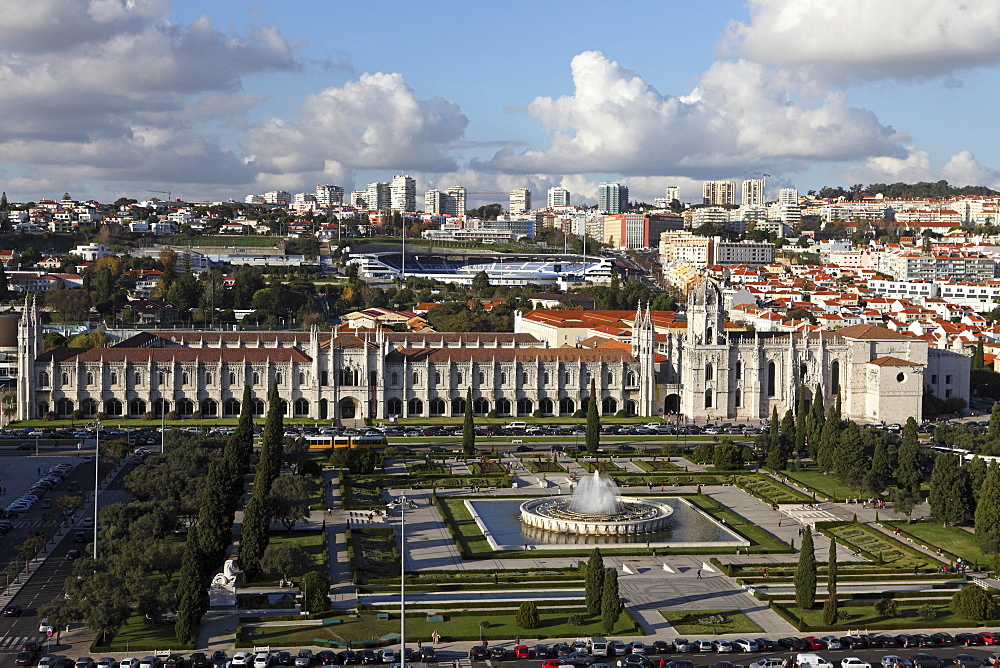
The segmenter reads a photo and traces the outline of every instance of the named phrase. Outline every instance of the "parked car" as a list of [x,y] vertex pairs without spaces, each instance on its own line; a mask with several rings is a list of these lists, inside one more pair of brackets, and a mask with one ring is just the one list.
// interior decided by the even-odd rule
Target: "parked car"
[[713,645],[716,652],[721,653],[730,653],[734,651],[734,646],[730,641],[722,639],[717,640],[713,641]]
[[968,654],[956,654],[951,660],[952,663],[963,668],[978,668],[982,666],[990,665],[990,662],[983,658]]
[[918,653],[909,658],[911,661],[914,668],[940,668],[944,665],[944,661],[940,658],[935,656],[923,653]]
[[338,661],[338,654],[330,650],[322,650],[316,653],[315,658],[316,662],[324,666],[336,665]]
[[[504,647],[496,645],[490,648],[489,655],[491,659],[496,660],[502,661],[506,659],[507,652]],[[569,663],[565,659],[572,655],[566,655],[568,656],[563,658],[565,663]]]
[[[489,653],[487,647],[480,645],[474,645],[469,652],[469,658],[472,660],[485,660],[489,657]],[[556,661],[554,665],[557,666],[562,662]]]
[[839,638],[835,636],[825,636],[820,639],[826,644],[826,649],[833,650],[839,650],[842,646]]
[[295,666],[298,668],[306,668],[312,664],[314,657],[311,649],[300,649],[296,655],[295,660]]
[[662,640],[657,640],[652,643],[652,651],[658,654],[662,654],[669,653],[673,651],[673,647],[672,643]]
[[514,653],[515,659],[521,660],[533,658],[530,648],[526,645],[521,644],[514,647]]
[[427,663],[435,663],[437,660],[436,651],[434,647],[429,645],[423,645],[420,649],[420,661]]
[[776,651],[778,647],[777,643],[767,638],[756,638],[755,641],[758,645],[761,651],[767,652]]
[[981,634],[975,633],[960,633],[955,636],[955,643],[963,646],[981,646],[985,644],[985,642]]
[[764,658],[750,664],[748,668],[781,668],[784,661],[782,658]]
[[846,657],[840,661],[841,668],[872,668],[870,663],[859,658],[855,657]]
[[802,639],[793,637],[778,638],[777,644],[781,647],[787,650],[804,651],[808,648]]
[[694,649],[693,643],[687,639],[682,637],[678,637],[673,640],[675,651],[682,653],[688,653],[693,651]]
[[753,640],[741,638],[733,641],[734,648],[742,652],[754,652],[759,651],[760,648],[758,643]]
[[634,641],[629,644],[630,653],[635,654],[646,654],[648,650],[646,644],[640,641]]

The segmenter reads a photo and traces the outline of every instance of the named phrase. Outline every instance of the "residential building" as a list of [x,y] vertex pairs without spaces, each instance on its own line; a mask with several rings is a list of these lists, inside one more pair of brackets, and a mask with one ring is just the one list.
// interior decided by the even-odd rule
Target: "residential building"
[[666,191],[666,198],[668,205],[675,200],[680,202],[680,193],[679,186],[667,186]]
[[390,185],[391,210],[395,211],[404,212],[413,212],[417,210],[416,203],[416,187],[415,180],[408,175],[395,175]]
[[383,182],[376,182],[368,184],[364,196],[364,200],[365,208],[372,211],[388,211],[391,207],[391,197],[390,184]]
[[524,188],[517,188],[510,191],[509,198],[509,212],[512,214],[525,214],[532,210],[532,202],[530,189]]
[[741,204],[744,206],[751,206],[762,207],[765,202],[765,179],[747,179],[742,182],[742,195]]
[[604,216],[603,223],[603,242],[617,248],[629,249],[648,248],[656,248],[659,244],[660,235],[667,230],[680,230],[683,225],[683,219],[680,215],[665,214],[619,213]]
[[328,207],[343,203],[345,192],[343,187],[335,185],[316,185],[315,200],[320,207]]
[[279,206],[287,206],[291,204],[292,200],[291,194],[285,191],[270,191],[263,194],[264,203]]
[[603,182],[598,187],[598,211],[603,214],[620,214],[628,211],[629,207],[629,191],[626,185],[615,182]]
[[735,205],[736,191],[736,185],[735,181],[705,181],[703,184],[703,204],[724,206]]
[[552,209],[570,206],[570,191],[562,187],[553,187],[548,189],[547,198],[547,208]]

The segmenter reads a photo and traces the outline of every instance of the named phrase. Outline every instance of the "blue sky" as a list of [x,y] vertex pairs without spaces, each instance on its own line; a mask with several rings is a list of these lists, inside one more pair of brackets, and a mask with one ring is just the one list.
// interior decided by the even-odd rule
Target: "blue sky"
[[[990,139],[997,112],[1000,4],[980,0],[959,3],[936,0],[773,0],[690,2],[345,2],[326,0],[248,3],[236,0],[34,0],[8,9],[0,43],[0,183],[14,201],[71,195],[106,200],[163,189],[189,199],[222,199],[275,189],[306,191],[323,182],[356,187],[403,172],[416,176],[419,190],[460,184],[479,192],[530,186],[539,200],[552,184],[570,188],[577,203],[593,201],[596,184],[608,178],[627,182],[635,200],[661,196],[666,185],[680,184],[683,200],[696,201],[703,178],[746,178],[757,172],[770,174],[769,196],[781,185],[807,190],[836,184],[930,180],[1000,187],[1000,151]],[[501,199],[483,195],[472,203]]]

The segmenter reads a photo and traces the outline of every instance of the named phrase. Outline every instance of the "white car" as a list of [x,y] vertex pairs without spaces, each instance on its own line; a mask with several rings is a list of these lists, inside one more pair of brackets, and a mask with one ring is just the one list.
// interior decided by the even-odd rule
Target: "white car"
[[647,649],[646,645],[642,642],[638,641],[634,641],[629,644],[632,654],[638,654],[643,655],[647,653]]
[[721,639],[713,642],[716,651],[720,653],[732,653],[734,648],[732,643],[726,640]]
[[759,645],[756,641],[748,639],[743,639],[741,638],[731,642],[740,652],[755,652],[760,650]]
[[119,660],[119,668],[138,668],[139,664],[139,660],[134,657],[127,657]]
[[253,661],[253,668],[269,668],[272,661],[272,655],[268,652],[261,652],[256,654]]
[[780,658],[766,658],[750,664],[748,668],[780,668],[782,665],[784,660]]
[[831,650],[837,650],[842,648],[842,644],[838,636],[825,636],[820,639],[826,644],[826,649]]
[[248,652],[243,651],[235,653],[231,661],[231,668],[248,668],[253,662],[253,655]]
[[385,664],[389,664],[396,663],[398,657],[396,652],[391,648],[386,648],[381,650],[380,655],[381,663]]
[[841,668],[872,668],[870,663],[856,657],[846,657],[840,662]]
[[698,640],[694,642],[696,652],[712,652],[715,648],[713,642],[708,640]]

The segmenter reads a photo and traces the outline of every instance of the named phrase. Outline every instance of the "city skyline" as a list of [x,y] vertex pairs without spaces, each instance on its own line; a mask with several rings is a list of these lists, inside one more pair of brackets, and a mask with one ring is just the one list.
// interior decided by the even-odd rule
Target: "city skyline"
[[[995,100],[1000,49],[988,38],[1000,24],[1000,9],[981,1],[954,5],[926,2],[720,2],[709,12],[688,3],[634,3],[616,9],[623,24],[671,26],[672,48],[665,52],[640,33],[591,30],[597,4],[549,3],[528,13],[537,22],[559,17],[561,29],[540,39],[521,27],[526,2],[474,8],[443,1],[400,7],[378,38],[337,27],[363,25],[367,7],[345,3],[262,3],[131,0],[96,1],[42,0],[13,8],[0,32],[5,123],[0,133],[0,183],[11,200],[27,201],[69,192],[75,197],[107,200],[161,190],[189,200],[237,199],[256,191],[312,192],[317,184],[337,184],[349,192],[396,174],[412,174],[416,194],[463,184],[472,207],[496,199],[472,194],[528,188],[539,196],[551,187],[565,187],[579,204],[596,204],[599,183],[614,180],[629,185],[631,199],[651,201],[673,184],[693,203],[703,180],[744,180],[766,171],[768,201],[786,186],[805,192],[825,185],[946,179],[955,185],[1000,186],[1000,152],[979,139]],[[448,47],[412,39],[444,17],[450,23]],[[475,32],[488,25],[505,56],[481,47]]]

